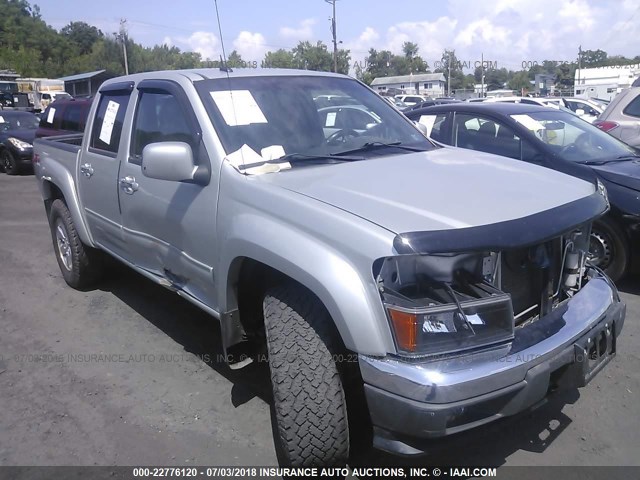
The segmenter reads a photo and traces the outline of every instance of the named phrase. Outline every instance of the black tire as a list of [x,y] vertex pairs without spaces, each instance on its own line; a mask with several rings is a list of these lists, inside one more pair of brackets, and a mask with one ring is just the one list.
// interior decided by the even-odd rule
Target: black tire
[[349,455],[349,432],[346,399],[336,360],[340,342],[328,312],[317,298],[305,288],[297,284],[287,284],[267,290],[263,304],[266,336],[281,459],[282,463],[294,466],[345,466]]
[[591,235],[589,257],[591,261],[604,270],[611,279],[615,282],[621,279],[626,272],[629,263],[630,251],[629,243],[623,231],[614,220],[608,217],[604,217],[594,222]]
[[3,149],[0,153],[0,163],[2,166],[2,168],[7,175],[18,175],[20,170],[17,162],[12,154],[9,150]]
[[[64,278],[68,285],[76,289],[82,290],[96,283],[102,277],[103,263],[100,252],[87,246],[82,243],[72,220],[71,215],[65,203],[61,199],[56,199],[51,206],[49,219],[54,249],[59,267]],[[65,237],[65,240],[60,237]]]

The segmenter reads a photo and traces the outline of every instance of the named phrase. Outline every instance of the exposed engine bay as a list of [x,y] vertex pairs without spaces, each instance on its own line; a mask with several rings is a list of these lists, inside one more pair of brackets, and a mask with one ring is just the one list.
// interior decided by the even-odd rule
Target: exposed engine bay
[[383,259],[377,265],[376,280],[391,323],[398,349],[405,354],[414,355],[447,354],[510,341],[514,335],[514,330],[547,315],[560,303],[574,295],[587,281],[587,258],[591,224],[587,223],[563,235],[541,243],[504,251],[483,251],[464,253],[440,253],[400,255]]

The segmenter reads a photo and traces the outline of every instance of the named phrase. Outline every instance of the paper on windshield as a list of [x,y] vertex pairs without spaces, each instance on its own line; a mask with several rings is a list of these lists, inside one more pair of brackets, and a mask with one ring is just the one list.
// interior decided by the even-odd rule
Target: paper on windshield
[[250,91],[246,90],[235,90],[231,91],[215,91],[210,93],[228,126],[247,125],[257,123],[268,123],[266,118]]
[[327,112],[326,122],[325,126],[328,127],[334,127],[335,125],[336,120],[337,112],[329,112],[328,114]]
[[56,109],[51,107],[47,116],[47,123],[48,123],[52,124],[53,122]]
[[113,128],[115,123],[115,119],[120,105],[116,102],[110,100],[107,106],[102,125],[99,137],[99,139],[108,145],[110,145]]
[[0,117],[0,123],[5,123],[5,121],[3,117],[1,115]]
[[546,128],[542,124],[528,115],[519,114],[521,115],[512,115],[512,118],[523,125],[526,128],[532,131],[544,130]]
[[422,115],[419,120],[419,123],[423,125],[427,128],[427,136],[431,136],[432,129],[434,125],[436,119],[436,115]]
[[[291,168],[290,162],[274,163],[261,163],[270,159],[260,155],[245,143],[240,149],[229,154],[225,157],[236,170],[245,175],[257,175],[277,172]],[[284,155],[284,150],[282,146],[274,145],[261,150],[270,155],[277,155],[280,149]],[[250,164],[260,164],[253,167],[247,168],[240,168]],[[280,158],[281,155],[272,159]]]
[[261,149],[261,155],[264,160],[274,160],[282,157],[286,154],[283,146],[279,145],[272,145]]

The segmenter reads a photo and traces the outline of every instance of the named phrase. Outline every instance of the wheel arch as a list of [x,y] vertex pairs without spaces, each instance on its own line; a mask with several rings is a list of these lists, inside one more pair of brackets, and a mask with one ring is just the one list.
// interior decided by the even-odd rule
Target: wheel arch
[[[367,286],[352,264],[334,251],[324,249],[322,245],[306,238],[296,245],[296,254],[286,250],[287,246],[277,242],[271,245],[259,244],[244,240],[236,240],[229,250],[234,252],[222,266],[223,275],[217,283],[220,306],[222,327],[225,341],[240,340],[246,318],[241,320],[243,303],[257,282],[260,290],[273,283],[285,279],[298,283],[314,294],[328,311],[346,348],[355,352],[383,356],[392,348],[393,342],[390,332],[379,321],[385,316],[381,304],[375,305],[368,295]],[[294,243],[296,235],[281,232]],[[243,236],[243,238],[261,238],[258,236]],[[225,342],[225,348],[232,344]],[[267,283],[259,283],[266,278]],[[308,255],[311,250],[315,255]]]

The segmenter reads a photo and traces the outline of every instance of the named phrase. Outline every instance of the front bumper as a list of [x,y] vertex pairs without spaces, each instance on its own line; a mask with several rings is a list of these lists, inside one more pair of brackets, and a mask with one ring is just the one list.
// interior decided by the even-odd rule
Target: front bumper
[[368,405],[375,432],[374,443],[380,449],[407,455],[422,453],[421,440],[454,434],[525,410],[539,403],[552,391],[558,388],[574,388],[586,385],[615,355],[617,338],[623,327],[626,309],[613,285],[604,276],[593,279],[572,298],[562,303],[547,316],[531,324],[517,329],[512,343],[489,351],[419,362],[410,362],[388,357],[380,359],[361,355],[359,360]]

